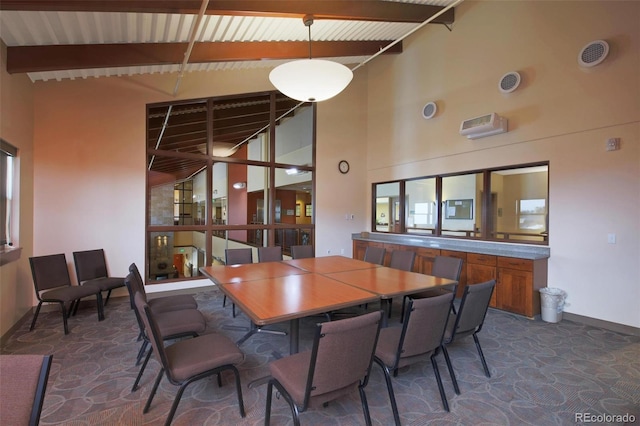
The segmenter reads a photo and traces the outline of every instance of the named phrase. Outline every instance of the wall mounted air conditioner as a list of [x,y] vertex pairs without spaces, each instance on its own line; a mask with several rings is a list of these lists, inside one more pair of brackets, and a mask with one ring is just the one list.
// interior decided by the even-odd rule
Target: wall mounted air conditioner
[[469,139],[475,139],[493,135],[503,133],[508,131],[508,120],[495,113],[491,113],[485,115],[465,120],[461,123],[460,130],[460,134],[465,136]]

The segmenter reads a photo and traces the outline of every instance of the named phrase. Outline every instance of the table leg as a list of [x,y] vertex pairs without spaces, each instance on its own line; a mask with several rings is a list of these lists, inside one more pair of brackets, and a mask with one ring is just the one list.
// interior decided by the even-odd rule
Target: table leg
[[298,353],[299,349],[299,319],[295,318],[290,320],[290,329],[289,334],[290,332],[290,354],[294,354]]
[[384,328],[388,326],[388,319],[390,316],[392,303],[392,299],[381,299],[381,306],[383,310],[382,323],[381,327]]

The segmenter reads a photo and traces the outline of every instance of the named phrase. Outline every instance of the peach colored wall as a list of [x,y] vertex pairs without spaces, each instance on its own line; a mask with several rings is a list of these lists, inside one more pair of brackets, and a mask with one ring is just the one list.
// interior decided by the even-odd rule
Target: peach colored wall
[[[563,288],[569,294],[567,312],[640,328],[640,270],[637,265],[640,254],[640,51],[640,2],[523,2],[465,1],[456,10],[456,21],[451,32],[441,26],[430,26],[405,41],[403,55],[377,58],[370,65],[368,87],[367,154],[368,182],[374,182],[546,160],[550,161],[550,249],[548,286]],[[458,133],[461,120],[495,112],[509,119],[509,133],[470,141]],[[581,69],[577,62],[578,51],[588,43],[598,39],[606,39],[612,48],[606,61],[590,70]],[[520,71],[523,81],[515,92],[504,96],[497,90],[500,77],[510,71]],[[430,121],[421,118],[421,109],[427,101],[437,101],[438,113]],[[622,138],[621,151],[605,152],[605,140],[612,137]],[[607,244],[608,233],[617,234],[617,244]]]
[[[105,249],[111,274],[124,275],[131,261],[144,266],[145,128],[145,104],[175,99],[171,95],[176,79],[176,75],[153,75],[141,77],[116,77],[68,81],[39,82],[35,84],[35,210],[35,254],[63,252],[70,258],[73,251],[101,247]],[[340,204],[340,210],[357,212],[359,217],[364,217],[364,194],[359,197],[343,196],[340,203],[334,200],[336,187],[355,194],[364,180],[364,168],[350,174],[348,180],[337,172],[338,156],[328,153],[325,145],[337,149],[348,144],[352,153],[352,165],[357,162],[356,152],[364,152],[364,98],[365,82],[356,77],[345,99],[353,97],[358,108],[352,121],[349,113],[341,112],[337,117],[332,107],[341,103],[320,105],[318,115],[339,118],[340,125],[331,126],[318,137],[318,142],[328,159],[318,161],[318,177],[330,190],[317,190],[317,203],[331,209]],[[269,90],[273,88],[268,81],[268,68],[245,71],[197,72],[185,75],[176,98],[193,98]],[[324,221],[324,227],[330,227],[336,247],[345,248],[345,255],[351,256],[351,233],[360,231],[365,224],[349,221],[346,226],[334,227]],[[155,285],[151,290],[156,291],[210,284],[207,279],[199,282]],[[323,245],[324,236],[317,244]]]
[[16,201],[19,206],[20,215],[14,223],[13,236],[17,238],[14,245],[23,249],[19,260],[0,266],[0,336],[4,335],[33,305],[34,291],[29,267],[28,258],[33,252],[33,130],[34,123],[33,110],[33,90],[30,80],[24,75],[9,75],[6,71],[6,46],[1,43],[0,100],[0,137],[18,148],[18,168],[15,172],[19,174],[20,186]]

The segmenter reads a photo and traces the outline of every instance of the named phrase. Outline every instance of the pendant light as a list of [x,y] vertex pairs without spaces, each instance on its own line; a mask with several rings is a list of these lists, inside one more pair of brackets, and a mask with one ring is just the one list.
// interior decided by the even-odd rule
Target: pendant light
[[332,98],[344,90],[353,78],[353,73],[349,68],[336,62],[311,58],[311,26],[313,22],[313,15],[306,15],[303,19],[304,25],[308,27],[309,39],[309,59],[291,61],[278,66],[271,71],[269,78],[272,83],[280,92],[293,99],[304,102],[317,102]]

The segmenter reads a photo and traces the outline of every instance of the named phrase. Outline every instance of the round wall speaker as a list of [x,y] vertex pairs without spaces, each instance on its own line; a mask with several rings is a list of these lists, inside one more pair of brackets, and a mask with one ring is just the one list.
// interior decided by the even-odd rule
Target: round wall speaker
[[501,93],[510,93],[516,90],[519,85],[521,81],[520,73],[516,72],[508,72],[502,76],[500,80],[498,86]]
[[437,110],[437,106],[435,102],[429,102],[423,107],[422,112],[422,116],[426,119],[430,119],[436,114]]
[[609,52],[609,46],[607,42],[603,40],[597,40],[589,43],[580,50],[578,57],[578,62],[580,66],[585,67],[592,67],[599,64],[605,60]]

